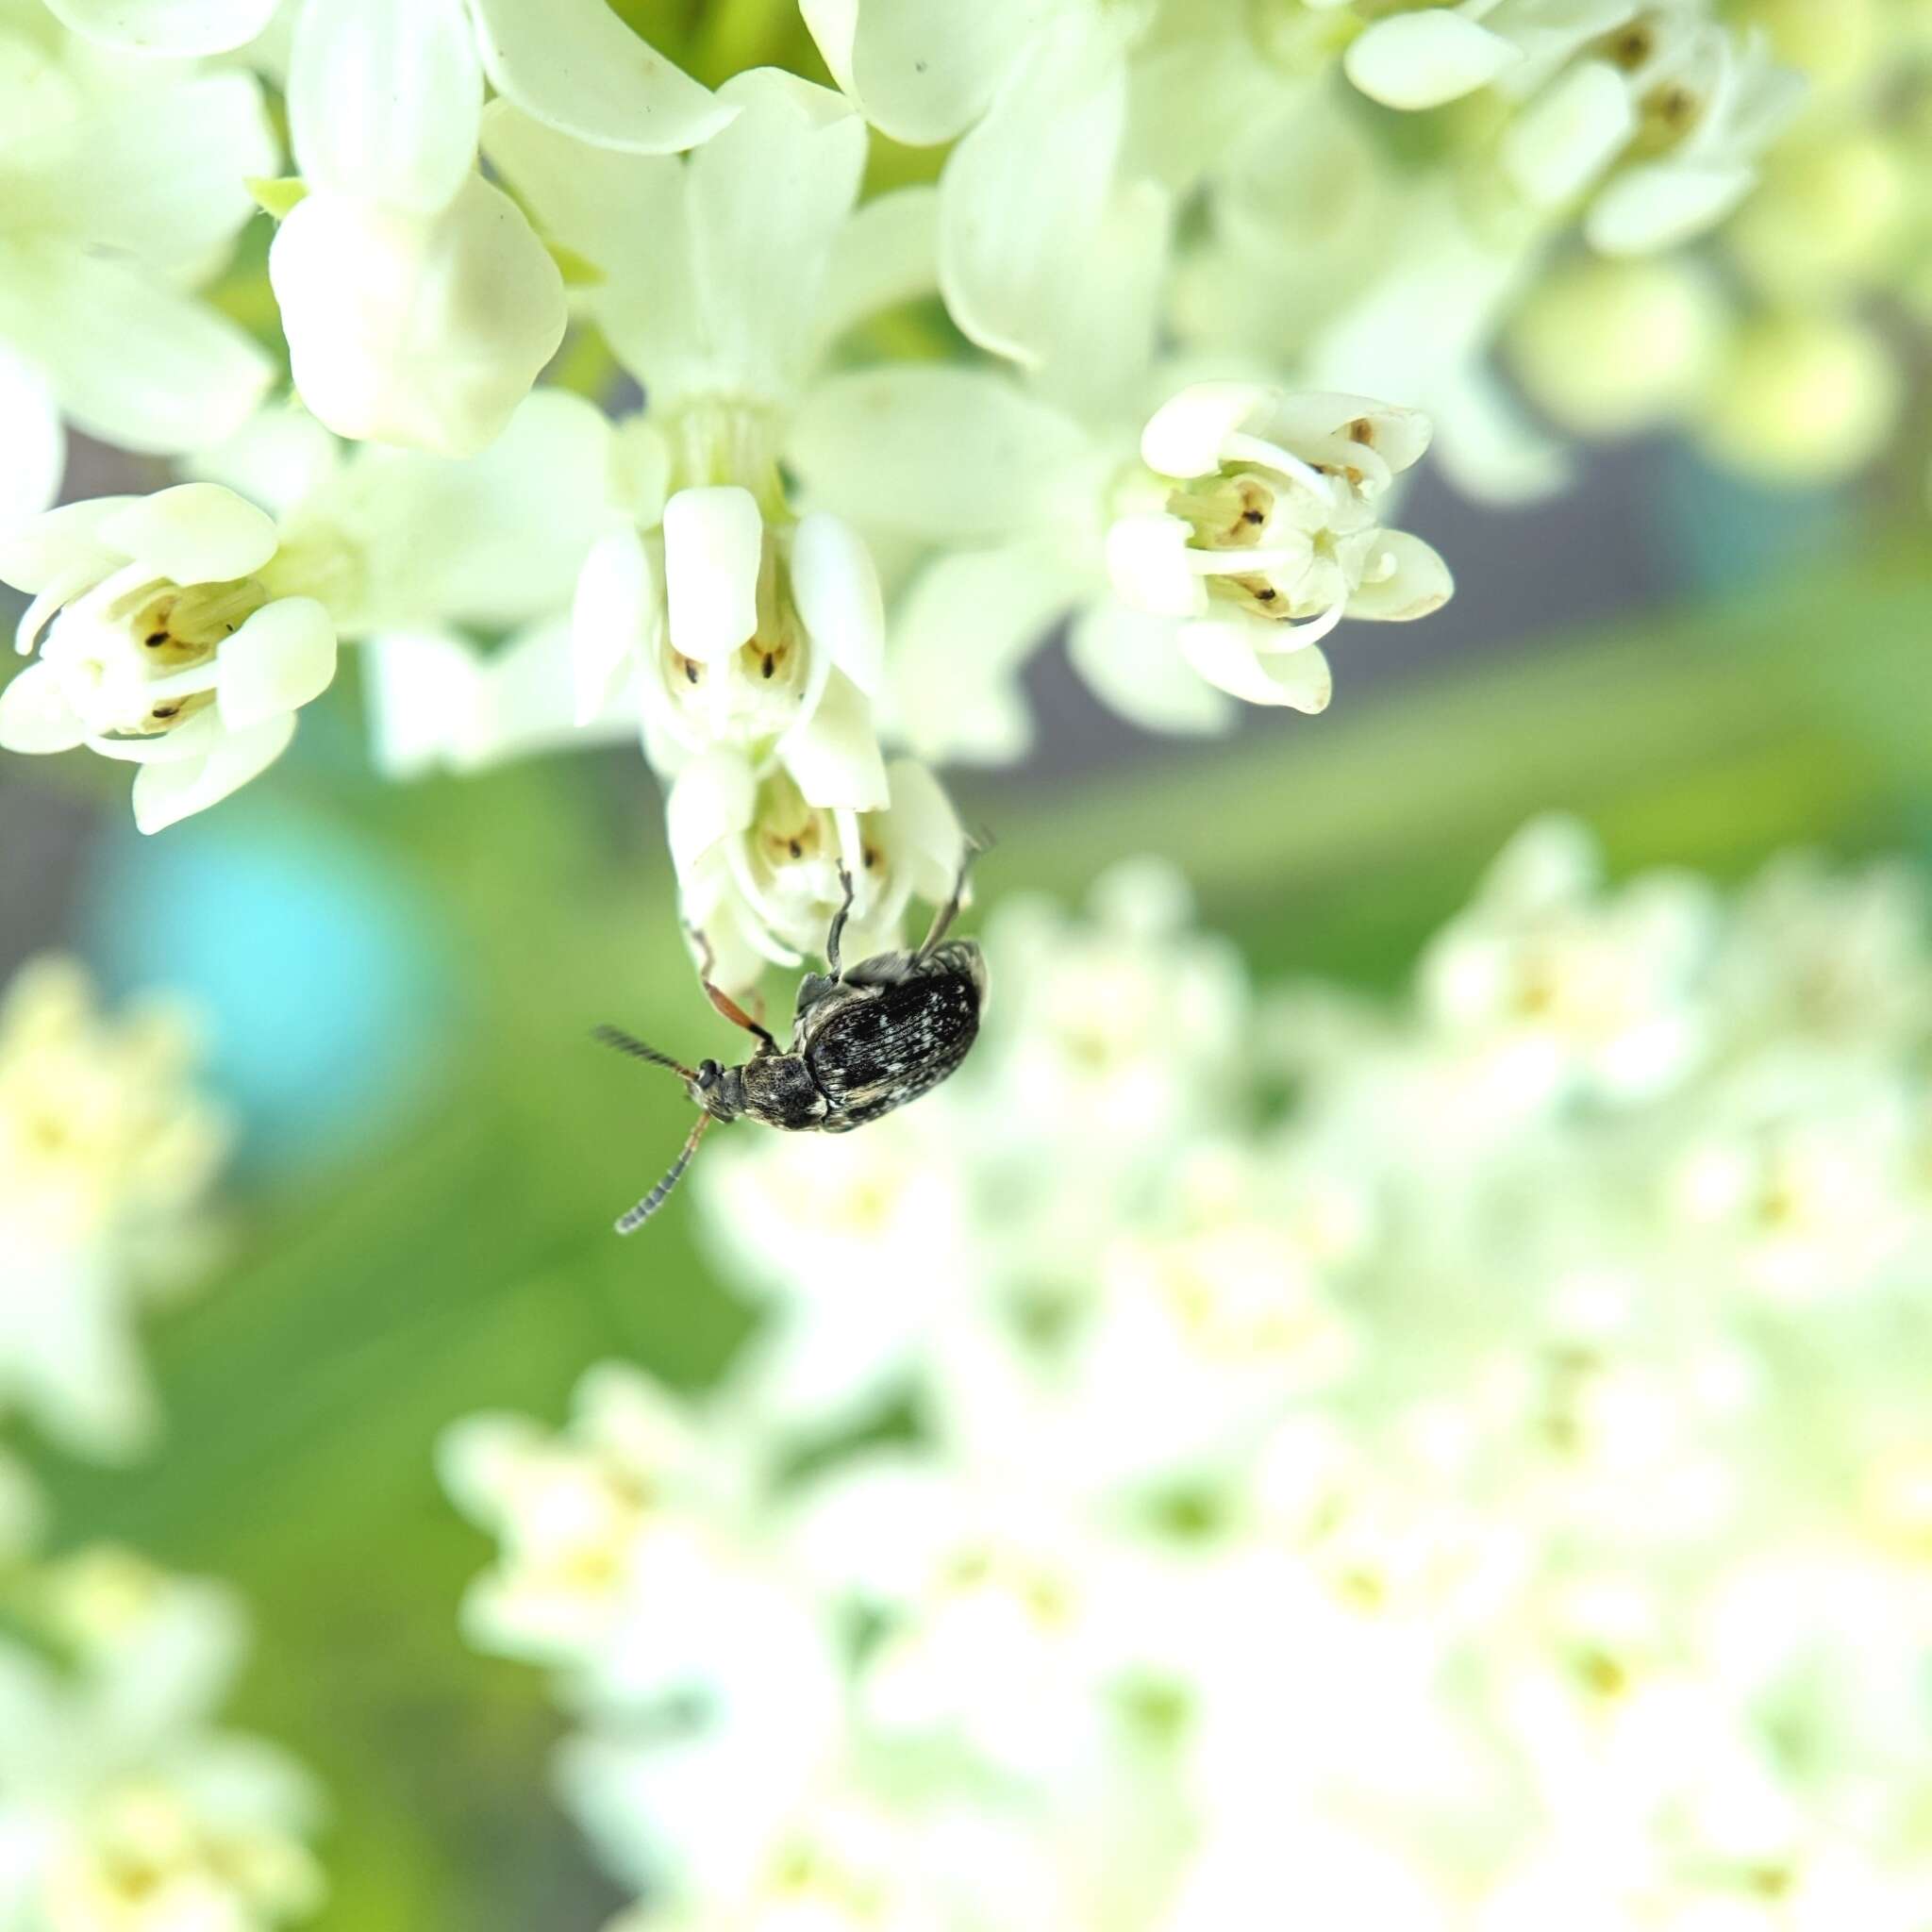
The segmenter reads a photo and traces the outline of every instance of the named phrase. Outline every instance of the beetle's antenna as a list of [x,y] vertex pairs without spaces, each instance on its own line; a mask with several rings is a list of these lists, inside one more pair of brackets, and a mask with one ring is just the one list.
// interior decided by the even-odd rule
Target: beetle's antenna
[[701,1112],[679,1156],[654,1189],[614,1223],[615,1230],[621,1236],[635,1232],[655,1213],[674,1190],[692,1158],[699,1142],[714,1116]]
[[671,1070],[688,1082],[694,1082],[696,1075],[692,1070],[613,1025],[604,1024],[593,1029],[592,1038],[626,1055]]

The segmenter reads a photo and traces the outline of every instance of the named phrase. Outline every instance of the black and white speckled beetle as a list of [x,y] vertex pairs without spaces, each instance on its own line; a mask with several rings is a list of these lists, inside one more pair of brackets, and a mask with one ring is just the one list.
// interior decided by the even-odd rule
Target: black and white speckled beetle
[[708,1058],[693,1070],[612,1026],[599,1027],[594,1037],[624,1052],[678,1074],[701,1113],[681,1153],[658,1184],[614,1223],[619,1235],[633,1233],[657,1210],[677,1184],[709,1124],[747,1117],[788,1131],[846,1132],[912,1101],[943,1081],[962,1062],[978,1031],[988,983],[984,959],[975,941],[944,938],[959,908],[973,855],[969,850],[950,896],[919,949],[875,955],[841,972],[839,949],[855,893],[853,877],[841,868],[843,899],[826,935],[826,974],[808,973],[797,990],[792,1044],[786,1052],[765,1027],[711,981],[711,950],[699,934],[703,988],[719,1013],[754,1035],[760,1043],[748,1062],[728,1068]]

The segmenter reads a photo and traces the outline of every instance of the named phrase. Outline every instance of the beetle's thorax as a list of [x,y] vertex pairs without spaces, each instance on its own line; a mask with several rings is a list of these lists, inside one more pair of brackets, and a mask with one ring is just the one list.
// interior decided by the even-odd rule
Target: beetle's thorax
[[792,1130],[816,1127],[824,1120],[829,1106],[803,1056],[791,1053],[763,1053],[730,1073],[737,1077],[740,1107],[744,1113],[772,1126]]

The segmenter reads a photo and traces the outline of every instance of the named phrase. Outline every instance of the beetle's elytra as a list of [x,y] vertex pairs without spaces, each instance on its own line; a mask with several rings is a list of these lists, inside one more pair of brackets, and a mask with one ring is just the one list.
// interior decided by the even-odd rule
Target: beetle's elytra
[[703,989],[720,1013],[758,1039],[751,1059],[731,1068],[707,1058],[693,1070],[612,1026],[600,1027],[596,1037],[629,1055],[668,1068],[682,1078],[700,1114],[683,1149],[661,1181],[614,1224],[620,1235],[634,1232],[657,1210],[680,1179],[708,1124],[748,1117],[787,1131],[847,1132],[919,1097],[948,1077],[964,1059],[978,1031],[987,991],[986,964],[975,941],[944,938],[961,905],[970,850],[949,898],[919,949],[876,955],[841,972],[839,947],[854,898],[854,879],[841,869],[842,902],[831,924],[825,946],[826,974],[808,973],[799,985],[790,1050],[710,980],[710,952],[700,935]]

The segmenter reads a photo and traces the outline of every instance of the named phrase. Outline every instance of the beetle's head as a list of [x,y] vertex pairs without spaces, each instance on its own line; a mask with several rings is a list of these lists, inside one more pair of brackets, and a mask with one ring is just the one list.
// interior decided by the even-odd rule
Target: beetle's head
[[700,1062],[688,1082],[688,1090],[694,1103],[713,1118],[726,1122],[736,1119],[744,1109],[741,1069],[726,1068],[715,1059],[706,1058]]

